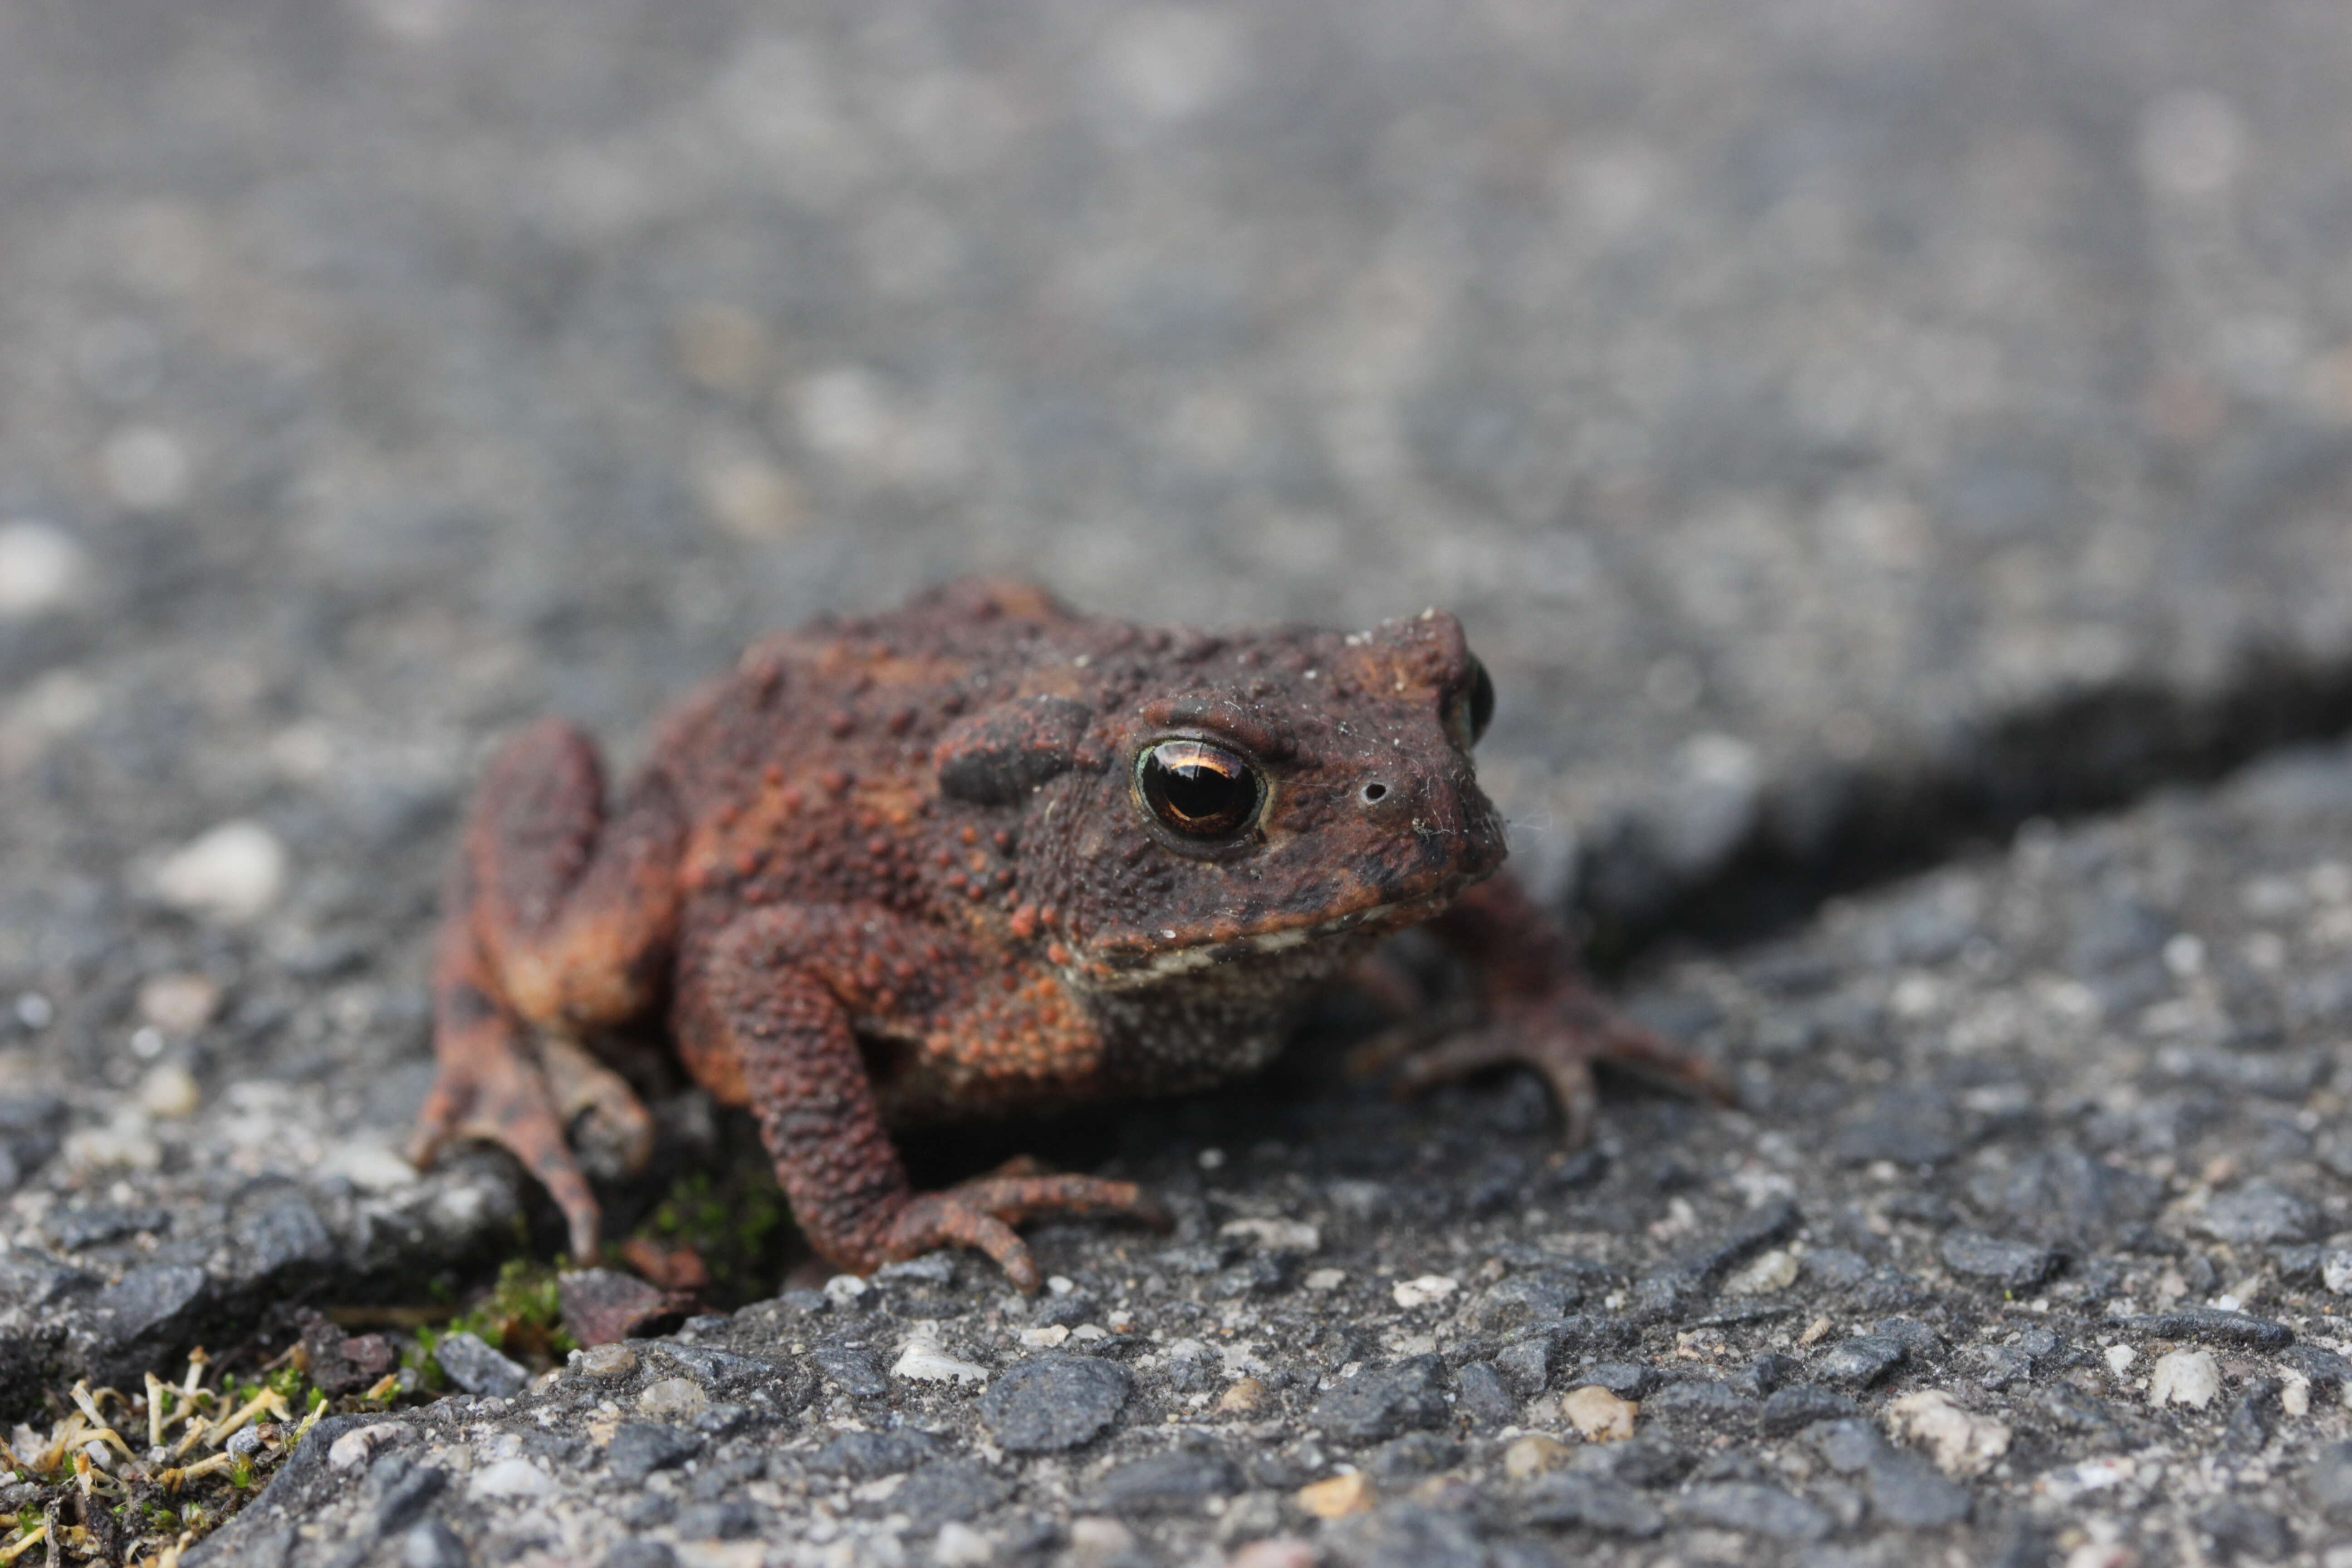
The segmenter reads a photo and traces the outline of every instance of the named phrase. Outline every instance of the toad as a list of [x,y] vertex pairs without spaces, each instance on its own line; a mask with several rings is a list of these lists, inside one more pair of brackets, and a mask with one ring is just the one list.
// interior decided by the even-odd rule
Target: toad
[[1583,984],[1563,928],[1505,875],[1504,824],[1475,782],[1471,750],[1490,719],[1495,691],[1454,616],[1433,611],[1353,634],[1291,628],[1208,635],[1081,616],[1024,584],[966,581],[876,617],[839,620],[766,639],[668,718],[634,785],[614,800],[590,738],[552,720],[516,736],[492,760],[466,824],[436,953],[435,1081],[410,1150],[419,1165],[457,1136],[504,1144],[553,1195],[580,1259],[597,1255],[601,1211],[569,1136],[600,1140],[628,1167],[650,1157],[653,1122],[625,1073],[627,1029],[663,1026],[683,1068],[721,1104],[750,1109],[800,1228],[825,1260],[856,1272],[948,1245],[982,1249],[1025,1291],[1040,1274],[1015,1226],[1044,1215],[1161,1217],[1135,1184],[1014,1166],[937,1193],[912,1191],[894,1137],[904,1128],[1196,1089],[1266,1065],[1297,1005],[1401,927],[1426,921],[1475,973],[1483,1021],[1410,1058],[1402,1078],[1412,1086],[1515,1062],[1543,1075],[1579,1142],[1595,1119],[1594,1061],[1613,1060],[1706,1092],[1721,1086],[1704,1063],[1607,1010]]

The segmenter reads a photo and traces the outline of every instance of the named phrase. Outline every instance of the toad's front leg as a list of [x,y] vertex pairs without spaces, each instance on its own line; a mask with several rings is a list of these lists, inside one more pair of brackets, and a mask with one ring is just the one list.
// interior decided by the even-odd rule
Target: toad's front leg
[[751,1108],[796,1220],[816,1251],[836,1266],[862,1272],[943,1246],[974,1247],[994,1258],[1021,1290],[1035,1292],[1041,1273],[1013,1226],[1045,1215],[1120,1215],[1164,1224],[1158,1207],[1133,1184],[1072,1175],[996,1175],[934,1194],[913,1194],[858,1043],[858,1026],[944,1018],[971,1005],[959,956],[937,933],[884,912],[843,906],[781,906],[744,912],[696,953],[681,972],[674,1022],[681,1056],[696,1076],[721,1102]]
[[1472,888],[1433,923],[1433,932],[1469,963],[1476,975],[1484,1021],[1423,1050],[1404,1062],[1399,1088],[1408,1092],[1491,1068],[1518,1066],[1535,1069],[1546,1081],[1562,1111],[1567,1143],[1579,1147],[1591,1139],[1599,1110],[1591,1067],[1605,1062],[1680,1091],[1735,1104],[1737,1089],[1721,1069],[1689,1049],[1661,1037],[1616,1010],[1585,983],[1574,944],[1558,921],[1506,873]]

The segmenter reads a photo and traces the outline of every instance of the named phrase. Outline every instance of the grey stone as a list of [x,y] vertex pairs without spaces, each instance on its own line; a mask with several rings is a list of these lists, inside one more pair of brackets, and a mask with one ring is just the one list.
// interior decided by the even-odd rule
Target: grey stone
[[1832,1385],[1864,1389],[1881,1380],[1907,1359],[1908,1351],[1901,1340],[1884,1334],[1857,1335],[1826,1348],[1813,1358],[1811,1370],[1815,1377]]
[[1333,1568],[1486,1568],[1486,1554],[1469,1523],[1457,1516],[1409,1502],[1389,1504],[1370,1514],[1341,1521],[1324,1534],[1325,1560]]
[[1809,1438],[1832,1469],[1846,1475],[1861,1474],[1893,1450],[1875,1425],[1857,1417],[1837,1418],[1813,1429]]
[[673,1527],[681,1542],[744,1540],[761,1533],[767,1516],[765,1510],[747,1500],[730,1499],[695,1503],[677,1511]]
[[812,1352],[811,1361],[833,1386],[855,1398],[879,1398],[889,1394],[890,1385],[878,1361],[871,1350],[862,1344],[835,1342],[820,1344]]
[[1011,1497],[1013,1489],[1005,1479],[976,1460],[950,1458],[929,1462],[912,1472],[889,1500],[892,1510],[904,1512],[920,1527],[929,1528],[941,1523],[968,1521],[1000,1506]]
[[622,1425],[615,1432],[606,1450],[606,1471],[616,1480],[628,1485],[639,1484],[654,1471],[677,1468],[703,1451],[705,1440],[694,1432],[667,1424],[632,1422]]
[[921,1432],[901,1430],[886,1432],[845,1431],[818,1449],[806,1462],[811,1472],[861,1481],[906,1471],[940,1453],[940,1440]]
[[1463,1366],[1454,1373],[1458,1410],[1481,1430],[1489,1430],[1507,1424],[1517,1417],[1518,1405],[1495,1367],[1489,1363],[1473,1362]]
[[2271,1351],[2284,1350],[2294,1342],[2294,1333],[2286,1324],[2241,1312],[2217,1309],[2197,1308],[2128,1316],[2110,1321],[2117,1327],[2157,1339],[2192,1341],[2223,1347]]
[[1670,1437],[1655,1433],[1639,1433],[1633,1438],[1615,1443],[1591,1446],[1576,1450],[1570,1464],[1577,1473],[1601,1476],[1649,1490],[1675,1484],[1690,1471],[1696,1460],[1695,1453]]
[[1240,1470],[1223,1454],[1189,1449],[1179,1449],[1125,1463],[1103,1476],[1096,1489],[1101,1507],[1114,1512],[1145,1512],[1164,1509],[1196,1510],[1209,1498],[1228,1496],[1242,1489]]
[[2308,1240],[2317,1222],[2315,1210],[2306,1200],[2270,1182],[2257,1180],[2232,1190],[2212,1195],[2190,1221],[2196,1228],[2218,1240],[2235,1245],[2263,1245]]
[[1637,1400],[1643,1398],[1661,1381],[1655,1369],[1643,1363],[1609,1361],[1594,1363],[1580,1370],[1573,1380],[1579,1385],[1598,1385],[1621,1398]]
[[400,1534],[417,1523],[446,1488],[449,1479],[448,1471],[437,1466],[421,1464],[414,1466],[386,1491],[376,1513],[375,1531],[383,1538]]
[[616,1545],[601,1560],[600,1568],[676,1568],[677,1558],[667,1544],[651,1541],[631,1540]]
[[1758,1402],[1718,1381],[1691,1380],[1666,1384],[1642,1402],[1643,1415],[1657,1420],[1683,1422],[1719,1429],[1728,1426],[1744,1427],[1758,1415]]
[[1878,1457],[1866,1469],[1872,1505],[1878,1516],[1890,1523],[1911,1529],[1941,1529],[1966,1522],[1974,1504],[1969,1489],[1945,1478],[1927,1460],[1916,1455],[1890,1452]]
[[41,1230],[58,1247],[68,1251],[79,1251],[143,1233],[163,1234],[170,1231],[170,1212],[158,1208],[125,1208],[105,1205],[81,1208],[52,1210],[41,1222]]
[[1786,1198],[1774,1198],[1755,1208],[1727,1231],[1644,1275],[1634,1286],[1633,1298],[1636,1312],[1647,1316],[1680,1317],[1695,1308],[1733,1268],[1794,1233],[1801,1218],[1794,1204]]
[[1963,1278],[1985,1281],[2009,1291],[2030,1289],[2049,1279],[2061,1266],[2062,1257],[2052,1249],[2029,1243],[1994,1238],[1971,1230],[1947,1231],[1940,1242],[1939,1255],[1946,1268]]
[[338,1259],[333,1239],[314,1207],[301,1197],[288,1197],[276,1202],[239,1222],[233,1232],[237,1281],[243,1286],[281,1289],[296,1284],[300,1274],[320,1272]]
[[2198,1527],[2210,1541],[2215,1556],[2224,1563],[2241,1561],[2276,1562],[2287,1559],[2293,1550],[2293,1537],[2284,1521],[2273,1513],[2236,1498],[2222,1497],[2195,1516]]
[[2313,1459],[2307,1484],[2313,1504],[2328,1519],[2352,1524],[2352,1442],[2336,1442],[2320,1448]]
[[1450,1437],[1428,1431],[1416,1431],[1404,1434],[1381,1446],[1364,1459],[1364,1469],[1387,1490],[1399,1491],[1418,1479],[1459,1466],[1465,1456],[1463,1446]]
[[463,1542],[447,1525],[438,1521],[425,1521],[411,1528],[402,1541],[400,1561],[404,1568],[466,1568],[472,1560]]
[[1769,1436],[1787,1436],[1823,1421],[1832,1421],[1859,1415],[1859,1407],[1853,1399],[1814,1384],[1801,1384],[1778,1389],[1765,1400],[1759,1416],[1759,1429]]
[[1330,1436],[1353,1445],[1384,1441],[1406,1430],[1436,1426],[1449,1413],[1443,1393],[1444,1363],[1433,1355],[1422,1355],[1385,1367],[1363,1369],[1355,1377],[1339,1381],[1318,1398],[1308,1419]]
[[530,1379],[526,1370],[471,1332],[460,1331],[444,1336],[435,1348],[435,1358],[451,1381],[468,1394],[506,1397],[520,1392]]
[[1906,1089],[1888,1091],[1879,1096],[1841,1129],[1833,1143],[1836,1155],[1842,1161],[1854,1165],[1884,1160],[1900,1165],[1928,1165],[1948,1161],[1960,1152],[1962,1142],[1952,1106],[1947,1098],[1928,1089]]
[[2155,1217],[2164,1200],[2163,1184],[2104,1159],[2094,1158],[2070,1142],[2062,1141],[2047,1148],[2028,1151],[2010,1168],[1979,1173],[1969,1183],[1971,1200],[2027,1236],[2045,1243],[2075,1246],[2110,1245],[2132,1227],[2143,1226]]
[[1055,1354],[1032,1358],[1008,1370],[991,1385],[979,1402],[982,1415],[1002,1447],[1014,1453],[1055,1452],[1075,1447],[1094,1438],[1113,1426],[1132,1393],[1133,1378],[1124,1366],[1105,1360]]
[[1528,1326],[1556,1322],[1583,1300],[1574,1281],[1555,1274],[1514,1274],[1488,1288],[1473,1305],[1468,1316],[1472,1327],[1488,1332],[1500,1332]]
[[1519,1495],[1520,1514],[1528,1523],[1580,1527],[1644,1540],[1658,1535],[1664,1526],[1664,1513],[1633,1487],[1612,1479],[1570,1470],[1560,1470],[1538,1477]]
[[1832,1517],[1819,1507],[1780,1489],[1757,1483],[1726,1482],[1694,1486],[1682,1496],[1677,1506],[1678,1516],[1692,1522],[1760,1534],[1778,1541],[1809,1542],[1825,1539],[1835,1528]]
[[1551,1369],[1559,1354],[1559,1342],[1557,1336],[1542,1336],[1517,1341],[1495,1353],[1493,1366],[1502,1382],[1521,1397],[1533,1397],[1543,1393],[1549,1384]]

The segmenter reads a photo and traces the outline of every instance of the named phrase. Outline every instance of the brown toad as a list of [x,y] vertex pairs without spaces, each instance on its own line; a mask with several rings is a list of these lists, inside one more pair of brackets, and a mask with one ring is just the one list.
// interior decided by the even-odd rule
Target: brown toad
[[1216,636],[1081,617],[1026,585],[968,582],[883,615],[772,637],[678,709],[627,796],[612,807],[593,743],[554,721],[523,732],[493,760],[467,825],[436,956],[436,1078],[411,1152],[422,1164],[452,1136],[482,1136],[509,1147],[554,1194],[581,1258],[596,1254],[601,1215],[566,1133],[582,1114],[637,1163],[651,1148],[648,1113],[608,1060],[612,1030],[666,1018],[682,1064],[720,1103],[751,1108],[799,1226],[827,1260],[858,1271],[947,1244],[983,1248],[1028,1290],[1039,1274],[1013,1226],[1045,1213],[1158,1214],[1136,1185],[1085,1176],[1001,1173],[931,1194],[910,1191],[892,1128],[1200,1087],[1266,1063],[1296,1004],[1399,927],[1428,921],[1478,973],[1486,1021],[1413,1059],[1415,1082],[1517,1061],[1545,1074],[1578,1141],[1593,1121],[1592,1059],[1624,1059],[1698,1088],[1717,1087],[1706,1067],[1604,1010],[1582,985],[1562,930],[1506,878],[1503,824],[1475,783],[1470,752],[1492,710],[1493,689],[1453,616],[1433,612],[1354,635],[1289,628]]

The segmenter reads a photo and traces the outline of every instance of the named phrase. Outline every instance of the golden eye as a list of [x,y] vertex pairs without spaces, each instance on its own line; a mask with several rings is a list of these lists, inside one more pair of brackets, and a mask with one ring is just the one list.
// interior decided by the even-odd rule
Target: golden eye
[[1175,738],[1148,747],[1137,759],[1138,792],[1155,818],[1171,831],[1190,838],[1211,840],[1234,838],[1251,826],[1265,797],[1265,784],[1256,769],[1240,755],[1208,742]]

